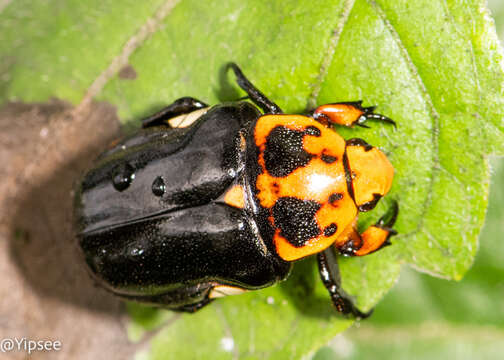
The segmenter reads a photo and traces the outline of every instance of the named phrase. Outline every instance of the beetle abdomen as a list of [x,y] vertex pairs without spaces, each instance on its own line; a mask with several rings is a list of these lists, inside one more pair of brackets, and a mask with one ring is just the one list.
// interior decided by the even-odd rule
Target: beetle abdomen
[[162,294],[180,287],[213,281],[222,284],[236,285],[250,289],[258,288],[270,285],[287,274],[288,267],[282,272],[278,272],[277,261],[258,245],[261,240],[254,232],[249,219],[243,211],[225,205],[212,203],[202,206],[185,209],[169,213],[140,222],[117,227],[104,231],[88,234],[80,239],[80,244],[86,255],[86,261],[94,273],[99,275],[114,292],[129,296],[149,296]]

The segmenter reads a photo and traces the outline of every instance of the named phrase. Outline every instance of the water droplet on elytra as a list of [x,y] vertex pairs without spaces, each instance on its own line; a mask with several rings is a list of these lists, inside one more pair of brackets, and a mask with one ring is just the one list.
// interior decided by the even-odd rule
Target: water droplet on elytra
[[134,169],[129,163],[125,163],[118,166],[114,172],[112,178],[112,182],[115,189],[119,191],[123,191],[129,187],[135,176]]
[[138,255],[142,255],[144,252],[144,250],[140,248],[141,249],[137,248],[133,248],[131,251],[131,255],[135,255],[134,256]]
[[162,177],[160,176],[159,176],[153,181],[152,186],[152,190],[153,194],[160,197],[161,196],[164,194],[166,189],[164,181]]

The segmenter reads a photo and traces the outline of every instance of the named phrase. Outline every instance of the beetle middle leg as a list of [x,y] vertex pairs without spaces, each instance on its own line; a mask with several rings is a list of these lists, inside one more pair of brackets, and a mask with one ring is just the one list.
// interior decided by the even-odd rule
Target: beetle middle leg
[[345,293],[341,286],[341,279],[336,255],[333,247],[332,246],[317,255],[319,273],[322,281],[329,293],[333,304],[339,312],[346,315],[351,314],[359,318],[365,318],[371,315],[372,310],[366,313],[361,312],[355,305],[353,301],[349,295]]
[[374,113],[375,107],[362,107],[362,101],[358,101],[356,102],[346,102],[327,104],[318,107],[310,114],[314,119],[326,125],[335,124],[351,127],[355,125],[362,127],[369,128],[365,123],[368,120],[376,120],[391,124],[396,128],[396,123],[389,118],[383,115]]
[[209,304],[213,299],[206,298],[195,304],[184,305],[177,308],[171,309],[172,310],[176,311],[193,313],[197,311],[203,307]]
[[154,126],[167,125],[167,121],[175,117],[193,112],[208,107],[206,103],[191,97],[184,97],[179,99],[178,99],[171,104],[160,111],[142,120],[142,128],[146,128]]
[[270,100],[258,89],[247,79],[237,64],[233,63],[229,63],[228,66],[232,69],[236,76],[238,85],[246,92],[252,101],[266,113],[271,114],[279,114],[283,113],[280,107]]
[[368,317],[373,312],[362,313],[355,305],[350,296],[345,293],[341,287],[341,280],[335,252],[335,247],[342,255],[358,256],[362,256],[376,251],[385,246],[390,245],[389,239],[391,235],[395,235],[396,231],[391,228],[395,222],[398,214],[398,205],[395,201],[390,212],[384,215],[375,225],[371,226],[360,235],[356,229],[356,221],[349,225],[349,228],[343,232],[332,246],[317,255],[320,276],[325,286],[329,292],[333,303],[337,310],[344,314],[352,314],[357,317],[362,318]]

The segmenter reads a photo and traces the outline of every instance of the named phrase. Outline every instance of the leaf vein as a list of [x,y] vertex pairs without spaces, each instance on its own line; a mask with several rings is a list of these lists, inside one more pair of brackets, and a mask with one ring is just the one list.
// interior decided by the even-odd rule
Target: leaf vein
[[221,319],[226,335],[227,336],[233,340],[233,347],[232,352],[233,356],[232,358],[233,360],[241,358],[240,357],[240,352],[238,348],[238,346],[232,333],[232,331],[226,316],[223,312],[220,304],[215,304],[214,306],[216,307],[216,311]]
[[421,77],[418,70],[409,53],[402,41],[398,32],[387,18],[383,9],[373,0],[367,0],[372,7],[383,22],[397,45],[405,61],[408,68],[415,80],[422,94],[429,113],[432,120],[431,139],[433,146],[432,165],[432,169],[429,186],[426,192],[426,198],[422,206],[422,211],[419,222],[416,229],[410,233],[404,234],[404,237],[408,237],[423,230],[424,224],[424,219],[432,203],[434,185],[440,171],[439,150],[440,117],[434,105],[426,86]]
[[2,13],[5,8],[13,1],[11,0],[0,0],[0,13]]
[[94,97],[99,94],[104,87],[108,82],[123,66],[127,65],[129,58],[134,51],[139,47],[161,27],[161,24],[164,19],[177,4],[181,0],[166,0],[155,12],[138,30],[134,35],[127,40],[120,53],[114,58],[106,69],[98,75],[98,77],[91,83],[79,105],[78,104],[73,113],[78,114],[83,112],[84,108],[88,107]]
[[152,340],[153,339],[160,334],[163,330],[167,328],[178,320],[182,315],[178,313],[174,313],[173,316],[168,319],[161,325],[151,330],[146,331],[145,333],[139,341],[132,345],[137,352],[146,349],[148,349]]
[[317,106],[316,102],[322,86],[324,82],[333,59],[344,27],[347,22],[356,0],[346,0],[344,4],[343,11],[340,15],[340,19],[332,33],[331,39],[323,57],[317,78],[314,84],[312,85],[313,89],[307,101],[307,111]]
[[502,341],[504,338],[504,331],[493,325],[451,324],[447,322],[431,321],[427,321],[420,325],[398,325],[386,327],[380,326],[369,325],[369,323],[359,329],[357,338],[361,341],[389,342],[391,339],[405,343],[414,340],[418,340],[437,339],[451,337],[468,341]]

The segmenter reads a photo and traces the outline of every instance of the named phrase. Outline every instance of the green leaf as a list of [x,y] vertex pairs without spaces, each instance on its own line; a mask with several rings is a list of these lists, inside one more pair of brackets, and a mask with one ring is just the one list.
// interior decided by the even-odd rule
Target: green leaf
[[504,157],[492,161],[492,177],[488,213],[481,236],[481,246],[474,265],[462,281],[458,283],[438,279],[409,270],[403,272],[397,285],[376,308],[373,317],[360,326],[334,339],[329,347],[322,348],[314,355],[314,360],[333,359],[416,359],[439,359],[450,358],[465,359],[500,359],[504,350],[504,306],[502,302],[504,270],[504,245],[502,241],[502,235],[504,228]]
[[[181,96],[193,96],[209,103],[234,100],[242,95],[223,65],[231,60],[237,62],[252,81],[287,112],[300,112],[314,104],[362,99],[396,121],[398,129],[374,122],[371,129],[336,129],[346,137],[361,137],[385,150],[397,172],[391,192],[374,211],[361,217],[363,225],[372,224],[388,207],[391,199],[398,199],[401,208],[394,245],[364,258],[341,260],[344,289],[355,295],[362,310],[371,309],[396,281],[403,262],[425,272],[449,279],[460,279],[473,262],[487,202],[488,180],[486,154],[504,152],[503,68],[501,50],[484,1],[400,0],[329,0],[288,2],[277,0],[238,0],[207,2],[194,0],[136,1],[50,1],[33,3],[19,0],[11,3],[1,12],[0,33],[0,100],[43,101],[55,96],[85,108],[91,98],[114,103],[123,122],[137,125],[139,117],[147,115]],[[225,358],[298,358],[312,351],[352,323],[335,315],[316,273],[312,258],[298,264],[290,280],[275,287],[221,300],[195,314],[174,315],[133,308],[132,340],[139,339],[143,333],[157,329],[149,351],[140,353],[144,357],[194,357],[200,353]]]
[[[464,279],[459,283],[449,282],[409,271],[401,274],[399,286],[395,288],[377,308],[372,322],[378,325],[401,324],[412,324],[428,321],[442,320],[452,324],[462,324],[475,326],[483,324],[495,326],[504,331],[504,306],[502,302],[504,270],[504,244],[501,239],[504,228],[504,158],[492,160],[492,178],[489,205],[485,225],[481,234],[481,244],[475,264]],[[410,301],[405,301],[405,295],[413,295],[408,297]]]
[[106,69],[112,60],[120,53],[123,46],[153,14],[163,2],[162,0],[139,1],[131,0],[116,1],[110,0],[69,1],[62,0],[41,1],[17,0],[4,8],[1,14],[0,29],[0,52],[2,59],[0,63],[0,95],[2,100],[19,100],[27,102],[45,101],[52,97],[56,97],[78,103],[83,97],[95,78]]

